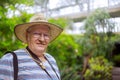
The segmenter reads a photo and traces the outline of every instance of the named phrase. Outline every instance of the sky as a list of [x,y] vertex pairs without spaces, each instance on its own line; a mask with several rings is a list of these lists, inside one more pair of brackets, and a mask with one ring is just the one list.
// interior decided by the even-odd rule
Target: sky
[[51,9],[55,8],[59,1],[60,0],[50,0],[50,9]]

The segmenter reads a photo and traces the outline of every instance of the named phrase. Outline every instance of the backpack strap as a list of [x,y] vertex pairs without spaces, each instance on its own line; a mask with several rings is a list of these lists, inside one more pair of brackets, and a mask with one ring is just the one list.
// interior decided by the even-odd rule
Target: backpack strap
[[6,53],[11,53],[13,56],[13,61],[14,73],[14,80],[17,80],[18,74],[18,62],[17,57],[15,53],[11,51],[7,51]]

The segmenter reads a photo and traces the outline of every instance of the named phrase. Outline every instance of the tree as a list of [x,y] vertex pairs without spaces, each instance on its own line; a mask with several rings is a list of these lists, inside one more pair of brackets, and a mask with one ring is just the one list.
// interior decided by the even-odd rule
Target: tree
[[[107,58],[107,59],[110,58],[110,54],[112,50],[113,46],[113,43],[112,38],[114,34],[113,35],[114,27],[114,23],[110,20],[110,16],[106,10],[102,9],[97,9],[91,13],[90,16],[89,15],[85,21],[85,25],[83,26],[85,31],[85,33],[83,37],[84,40],[79,40],[80,43],[83,44],[83,49],[84,53],[87,53],[92,55],[93,56],[103,56]],[[111,47],[111,49],[108,48]]]
[[[2,56],[5,52],[6,51],[16,49],[19,47],[20,47],[21,43],[18,41],[16,39],[13,33],[13,30],[15,29],[13,29],[16,24],[20,23],[25,22],[29,19],[30,15],[26,15],[28,14],[24,11],[21,11],[19,8],[20,5],[23,4],[30,6],[32,4],[33,0],[19,0],[21,1],[17,0],[1,0],[0,3],[0,12],[1,10],[0,15],[0,37],[1,35],[0,39],[1,43],[0,44],[1,45],[0,48],[0,56]],[[18,9],[20,13],[20,15],[18,16],[16,16],[15,13]],[[12,15],[12,17],[9,17],[9,15]],[[14,46],[11,48],[11,47],[13,44]]]
[[85,23],[83,27],[85,31],[85,34],[84,32],[83,37],[78,40],[78,43],[82,45],[84,47],[82,47],[84,59],[84,62],[82,74],[84,75],[85,74],[86,76],[86,70],[88,69],[89,63],[89,59],[91,59],[93,57],[103,56],[106,59],[110,60],[111,58],[111,54],[113,47],[114,40],[113,42],[112,38],[114,35],[113,31],[114,27],[114,23],[111,21],[110,20],[110,16],[106,10],[102,9],[97,9],[91,13],[87,18],[85,21]]

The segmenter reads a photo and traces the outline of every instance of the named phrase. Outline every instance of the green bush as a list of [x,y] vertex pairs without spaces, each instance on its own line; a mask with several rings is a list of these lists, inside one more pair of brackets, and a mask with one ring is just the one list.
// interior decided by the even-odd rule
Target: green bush
[[80,80],[80,76],[79,73],[82,69],[82,58],[80,56],[82,55],[80,45],[76,43],[72,35],[69,35],[63,34],[61,35],[53,42],[49,45],[47,52],[48,52],[53,55],[56,59],[61,72],[61,74],[62,80]]
[[112,71],[111,73],[113,66],[114,65],[110,62],[107,62],[109,61],[102,56],[98,56],[100,57],[91,58],[89,61],[89,67],[86,71],[84,75],[85,79],[86,80],[112,80]]

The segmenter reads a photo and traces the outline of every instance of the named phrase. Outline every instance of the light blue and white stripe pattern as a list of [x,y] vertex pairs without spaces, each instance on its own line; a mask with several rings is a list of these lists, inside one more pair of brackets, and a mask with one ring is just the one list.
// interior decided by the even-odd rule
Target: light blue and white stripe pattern
[[[18,72],[18,80],[51,80],[51,79],[44,70],[41,69],[40,66],[37,66],[39,65],[35,62],[33,60],[29,55],[30,54],[26,53],[25,49],[22,49],[14,51],[16,54],[18,58],[18,67],[19,71]],[[0,80],[14,80],[13,77],[13,58],[12,54],[9,53],[5,55],[0,59]],[[55,60],[50,54],[46,53],[45,55],[50,62],[54,68],[58,76],[60,77],[59,69],[58,68]],[[51,76],[52,76],[53,80],[59,80],[56,75],[54,71],[52,69],[49,63],[47,61],[43,63],[45,65],[46,69]]]

